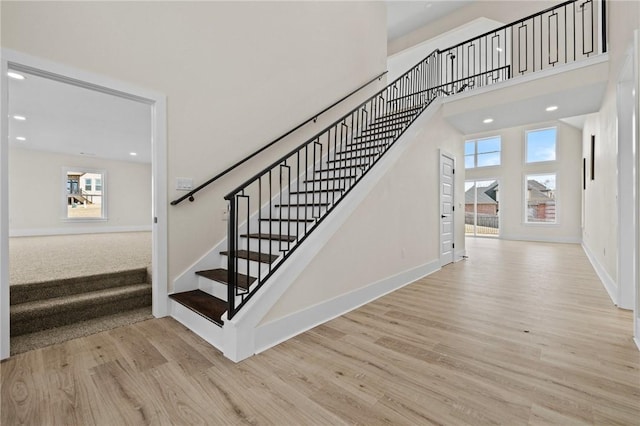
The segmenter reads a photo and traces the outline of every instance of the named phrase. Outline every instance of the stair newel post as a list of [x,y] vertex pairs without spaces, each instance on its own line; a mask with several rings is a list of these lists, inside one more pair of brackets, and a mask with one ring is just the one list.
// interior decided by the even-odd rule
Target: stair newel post
[[228,208],[229,212],[228,221],[228,254],[227,258],[228,262],[227,266],[228,276],[227,296],[228,298],[228,309],[227,318],[230,319],[235,315],[235,296],[237,283],[236,266],[236,224],[237,222],[236,217],[237,215],[235,194],[226,200],[228,200]]

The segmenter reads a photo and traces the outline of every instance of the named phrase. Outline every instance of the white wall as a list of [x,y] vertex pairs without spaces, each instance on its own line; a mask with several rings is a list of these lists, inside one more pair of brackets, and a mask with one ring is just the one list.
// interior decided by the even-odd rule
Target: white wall
[[387,74],[388,81],[393,81],[419,62],[436,49],[445,49],[451,47],[494,29],[503,25],[503,23],[484,18],[478,18],[457,28],[451,30],[432,39],[425,41],[389,56],[387,63],[388,75]]
[[[428,123],[395,165],[384,176],[342,227],[324,247],[264,318],[262,324],[268,324],[299,313],[330,300],[339,299],[373,284],[434,263],[439,267],[439,216],[439,148],[456,156],[458,169],[463,163],[463,153],[460,134],[442,119],[439,112]],[[457,253],[464,253],[464,181],[462,173],[456,180],[457,212],[455,222],[455,241]]]
[[610,294],[614,303],[618,303],[617,297],[618,291],[618,226],[618,159],[619,143],[626,143],[618,140],[617,122],[618,118],[616,86],[628,52],[633,40],[633,30],[638,29],[640,25],[640,3],[634,2],[613,1],[608,3],[609,24],[609,83],[603,104],[599,112],[588,116],[583,131],[583,143],[582,154],[589,164],[591,157],[590,147],[591,143],[591,135],[595,135],[595,180],[588,179],[587,188],[584,194],[584,216],[583,245],[599,275]]
[[[386,65],[386,12],[383,3],[363,2],[2,2],[2,46],[167,94],[169,199],[183,194],[173,190],[176,177],[191,177],[198,185],[384,70]],[[197,196],[196,204],[186,203],[169,209],[168,226],[168,283],[226,235],[226,222],[221,221],[226,205],[223,196],[280,154],[322,128],[320,123],[308,127],[305,137],[289,138],[282,146],[228,176]]]
[[[499,193],[500,201],[500,237],[506,239],[579,243],[581,239],[581,196],[582,190],[581,171],[582,163],[580,130],[566,124],[554,121],[510,128],[478,134],[465,136],[468,140],[500,135],[502,153],[501,166],[466,169],[466,180],[478,179],[482,180],[499,179],[500,183]],[[557,172],[557,224],[524,224],[524,196],[523,192],[525,175]],[[525,164],[525,131],[557,126],[557,150],[555,162]]]
[[[9,154],[9,218],[10,236],[59,234],[81,232],[101,232],[151,229],[151,165],[147,164],[109,160],[36,151],[17,148],[11,148]],[[63,167],[74,167],[80,169],[100,169],[106,171],[107,221],[77,221],[63,220],[62,207],[64,202],[62,189],[63,181]]]

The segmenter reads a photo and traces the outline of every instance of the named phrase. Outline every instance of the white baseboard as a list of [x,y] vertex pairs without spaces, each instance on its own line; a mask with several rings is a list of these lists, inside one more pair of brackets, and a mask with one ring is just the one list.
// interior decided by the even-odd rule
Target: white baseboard
[[598,276],[603,284],[609,295],[614,304],[617,305],[617,292],[618,294],[617,284],[610,276],[607,272],[603,265],[599,262],[588,246],[583,243],[582,246],[583,249]]
[[63,235],[89,234],[110,233],[137,232],[151,232],[152,228],[151,224],[147,225],[125,226],[103,227],[105,226],[94,227],[77,227],[55,228],[18,229],[9,231],[9,237],[15,237],[44,236]]
[[259,353],[308,330],[355,309],[411,283],[440,269],[439,260],[435,260],[415,268],[384,279],[335,298],[331,299],[257,327],[255,331],[255,353]]
[[500,239],[506,240],[521,241],[529,241],[533,242],[554,243],[577,244],[582,244],[582,239],[580,236],[574,237],[548,237],[533,235],[501,235]]
[[466,257],[466,249],[461,249],[463,250],[455,250],[454,253],[454,262],[457,262],[465,259]]

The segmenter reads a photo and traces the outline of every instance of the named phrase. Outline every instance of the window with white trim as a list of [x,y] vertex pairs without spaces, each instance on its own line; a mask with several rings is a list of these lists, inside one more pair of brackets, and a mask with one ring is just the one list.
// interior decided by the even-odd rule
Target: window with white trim
[[533,163],[555,161],[557,157],[556,155],[557,139],[557,129],[555,126],[550,128],[539,129],[528,131],[526,132],[525,145],[526,163]]
[[499,166],[501,163],[501,136],[494,136],[475,140],[469,140],[465,142],[465,169],[469,169],[482,167]]
[[556,181],[557,174],[553,173],[547,173],[545,174],[529,174],[525,176],[524,189],[525,187],[525,223],[548,224],[556,224],[557,216]]

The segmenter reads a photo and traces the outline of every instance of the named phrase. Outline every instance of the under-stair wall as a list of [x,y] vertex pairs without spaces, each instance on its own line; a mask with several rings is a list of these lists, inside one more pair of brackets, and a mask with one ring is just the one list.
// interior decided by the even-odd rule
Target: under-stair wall
[[[320,226],[305,243],[306,248],[294,254],[288,261],[291,265],[305,266],[285,268],[286,272],[271,278],[262,291],[224,327],[236,325],[242,328],[236,335],[238,339],[235,346],[236,353],[224,352],[233,359],[239,360],[268,348],[295,335],[414,281],[439,269],[439,160],[441,151],[454,156],[462,164],[462,135],[443,120],[440,114],[440,105],[437,101],[425,111],[399,140],[394,148],[353,191],[345,203]],[[461,259],[464,252],[464,206],[456,213],[455,224],[456,260]],[[462,178],[456,180],[456,194],[464,197],[464,184]],[[350,199],[354,200],[355,207],[348,206]]]

